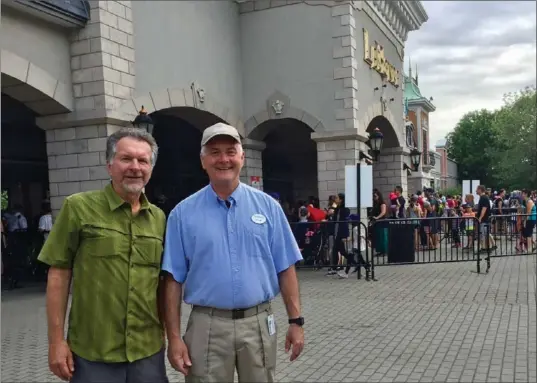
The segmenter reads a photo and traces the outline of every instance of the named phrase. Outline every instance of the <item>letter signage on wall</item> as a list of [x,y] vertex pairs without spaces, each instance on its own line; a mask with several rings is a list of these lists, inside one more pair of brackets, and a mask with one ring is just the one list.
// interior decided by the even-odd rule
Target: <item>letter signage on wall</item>
[[368,63],[372,69],[378,72],[381,76],[386,78],[388,82],[395,86],[399,86],[399,77],[400,73],[385,57],[383,47],[376,41],[374,45],[370,45],[368,32],[364,27],[363,31],[364,53],[364,61]]

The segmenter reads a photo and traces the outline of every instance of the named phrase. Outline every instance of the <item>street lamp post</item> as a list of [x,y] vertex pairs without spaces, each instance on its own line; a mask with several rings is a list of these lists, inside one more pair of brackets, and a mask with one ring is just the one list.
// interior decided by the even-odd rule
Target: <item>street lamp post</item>
[[414,169],[414,171],[418,171],[421,159],[421,152],[415,148],[410,152],[410,155],[411,163]]
[[146,110],[145,109],[143,105],[138,115],[132,123],[135,128],[146,130],[148,133],[152,134],[154,125],[152,118],[148,115]]
[[373,153],[374,158],[375,162],[377,160],[381,150],[383,143],[384,136],[377,126],[374,130],[370,135],[369,142],[369,144]]

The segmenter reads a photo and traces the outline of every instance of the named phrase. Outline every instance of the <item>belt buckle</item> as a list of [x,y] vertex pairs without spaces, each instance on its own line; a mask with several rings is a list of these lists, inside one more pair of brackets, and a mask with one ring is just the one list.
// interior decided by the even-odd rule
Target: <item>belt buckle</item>
[[240,319],[244,319],[245,317],[245,310],[243,309],[233,309],[232,312],[232,319],[235,320]]

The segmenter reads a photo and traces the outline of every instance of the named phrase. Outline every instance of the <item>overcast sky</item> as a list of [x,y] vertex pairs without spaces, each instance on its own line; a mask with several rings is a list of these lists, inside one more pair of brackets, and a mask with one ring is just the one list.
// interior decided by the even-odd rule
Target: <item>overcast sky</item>
[[466,112],[481,108],[496,109],[502,105],[502,97],[504,93],[517,90],[536,83],[536,2],[530,1],[422,1],[430,19],[418,31],[410,32],[405,49],[405,66],[408,74],[408,58],[412,60],[413,74],[417,63],[419,74],[419,87],[424,97],[433,97],[436,111],[430,114],[430,141],[432,146],[454,128],[458,121]]

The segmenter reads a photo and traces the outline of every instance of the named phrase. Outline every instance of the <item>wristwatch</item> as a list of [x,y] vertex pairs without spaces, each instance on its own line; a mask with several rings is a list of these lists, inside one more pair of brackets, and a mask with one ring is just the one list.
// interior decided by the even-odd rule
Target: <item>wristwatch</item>
[[303,317],[299,317],[297,318],[289,319],[288,321],[290,325],[293,324],[297,325],[301,327],[303,326],[305,322]]

